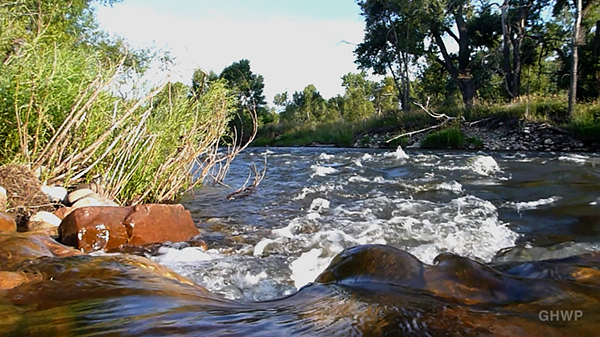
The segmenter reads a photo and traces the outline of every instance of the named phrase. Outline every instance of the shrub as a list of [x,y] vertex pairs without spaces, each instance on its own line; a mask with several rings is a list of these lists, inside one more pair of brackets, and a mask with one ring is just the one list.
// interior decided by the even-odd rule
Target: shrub
[[465,147],[466,141],[464,136],[461,130],[457,127],[451,127],[446,129],[436,132],[431,133],[426,136],[421,143],[421,148],[428,149],[460,149]]
[[[120,81],[140,74],[131,53],[120,44],[104,40],[79,41],[80,36],[69,36],[69,29],[82,23],[75,18],[71,23],[49,21],[41,23],[44,29],[23,29],[31,25],[29,13],[38,13],[37,2],[16,2],[0,7],[0,53],[19,36],[19,45],[7,53],[0,76],[0,136],[4,141],[0,150],[0,164],[13,162],[25,164],[34,171],[40,170],[42,179],[51,184],[73,185],[78,183],[100,180],[107,195],[123,203],[170,201],[186,190],[201,182],[216,164],[223,161],[217,154],[220,139],[226,133],[233,102],[230,93],[222,82],[214,82],[200,97],[191,96],[188,88],[182,84],[172,84],[167,81],[132,98],[118,97],[114,90]],[[39,17],[49,20],[71,16],[62,14],[74,12],[72,6],[89,5],[89,2],[72,2],[64,6],[51,2],[41,2],[49,12]]]

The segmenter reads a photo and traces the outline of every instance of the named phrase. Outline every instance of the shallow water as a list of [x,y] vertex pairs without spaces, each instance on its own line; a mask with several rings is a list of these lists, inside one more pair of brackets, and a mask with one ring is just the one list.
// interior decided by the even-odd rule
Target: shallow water
[[[250,162],[260,166],[267,156],[267,174],[255,193],[246,198],[227,200],[230,187],[206,185],[182,201],[196,220],[209,247],[208,251],[183,243],[165,244],[149,257],[160,265],[135,256],[99,253],[89,256],[43,257],[10,267],[10,273],[27,276],[29,282],[0,294],[0,336],[333,336],[468,336],[495,335],[594,336],[600,325],[600,156],[591,154],[405,151],[307,148],[277,149],[253,148],[239,155],[224,183],[239,188],[247,179]],[[26,234],[0,236],[1,240],[26,240]],[[194,282],[188,282],[161,266],[167,266]],[[7,254],[0,249],[0,258]]]
[[170,267],[212,291],[231,299],[266,300],[288,295],[310,282],[326,267],[334,256],[345,248],[360,244],[384,244],[408,251],[428,264],[440,253],[451,252],[483,262],[537,260],[570,256],[600,249],[600,155],[530,152],[517,153],[487,152],[421,151],[320,148],[252,148],[236,158],[225,183],[233,187],[240,187],[248,177],[250,163],[256,163],[260,169],[266,155],[267,175],[253,195],[237,200],[225,200],[231,189],[221,186],[205,186],[183,202],[204,232],[212,248],[207,253],[193,247],[180,250],[165,248],[155,261]]

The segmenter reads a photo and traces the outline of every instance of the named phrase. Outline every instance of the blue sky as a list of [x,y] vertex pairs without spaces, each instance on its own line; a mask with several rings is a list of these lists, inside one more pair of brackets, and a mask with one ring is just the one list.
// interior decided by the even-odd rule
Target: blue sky
[[307,84],[314,84],[324,97],[328,98],[343,93],[341,78],[345,73],[357,71],[352,52],[355,46],[342,42],[358,43],[362,41],[364,24],[360,15],[360,9],[354,0],[308,0],[302,1],[244,0],[178,0],[165,1],[153,0],[125,0],[113,7],[98,7],[97,17],[103,29],[110,33],[122,36],[136,46],[169,49],[176,59],[177,65],[173,70],[173,79],[188,83],[195,68],[199,67],[219,73],[225,66],[244,58],[249,59],[253,72],[263,75],[265,79],[265,94],[270,105],[274,95],[284,91],[301,91]]

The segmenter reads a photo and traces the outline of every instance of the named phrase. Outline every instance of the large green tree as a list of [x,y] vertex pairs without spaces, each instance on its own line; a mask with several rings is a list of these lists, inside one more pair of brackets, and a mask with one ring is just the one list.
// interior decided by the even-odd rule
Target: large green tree
[[253,73],[250,66],[250,61],[246,59],[235,62],[223,69],[219,77],[227,82],[228,88],[233,91],[237,99],[237,108],[236,115],[231,122],[231,127],[235,129],[238,133],[237,137],[244,138],[250,136],[253,125],[252,114],[256,113],[258,123],[262,124],[270,122],[271,116],[266,108],[266,99],[263,93],[264,87],[264,76]]
[[377,84],[374,82],[367,79],[367,75],[364,71],[360,73],[348,73],[342,77],[342,84],[345,88],[343,114],[343,118],[348,121],[357,121],[369,117],[375,113],[375,109],[372,102]]
[[427,29],[426,24],[421,20],[425,17],[419,11],[420,3],[412,1],[382,0],[356,1],[361,9],[361,13],[365,20],[366,29],[363,42],[359,44],[355,50],[356,62],[361,69],[372,69],[375,74],[385,75],[390,74],[394,80],[403,110],[408,112],[410,105],[410,69],[416,64],[417,60],[424,52]]

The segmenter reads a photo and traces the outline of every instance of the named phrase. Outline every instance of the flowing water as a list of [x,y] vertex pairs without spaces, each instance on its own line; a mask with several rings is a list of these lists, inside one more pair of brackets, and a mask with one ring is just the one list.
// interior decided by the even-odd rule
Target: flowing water
[[[232,187],[242,187],[254,162],[261,172],[266,159],[266,176],[250,197],[228,199],[232,189],[223,185],[206,185],[182,201],[200,228],[208,250],[186,243],[166,244],[146,255],[155,262],[132,255],[97,253],[90,255],[55,256],[65,248],[38,234],[0,234],[0,268],[0,301],[0,336],[356,336],[596,336],[600,328],[600,156],[596,154],[469,152],[315,148],[252,148],[237,156],[224,183]],[[17,263],[13,251],[20,251],[26,259]],[[5,285],[24,279],[29,281],[13,288]],[[163,265],[194,282],[178,277]]]
[[424,151],[411,152],[383,150],[320,148],[252,148],[236,158],[225,183],[233,187],[244,185],[253,162],[262,170],[266,156],[267,174],[252,196],[227,201],[230,188],[207,186],[183,202],[200,226],[212,249],[205,252],[197,248],[164,248],[154,259],[212,291],[231,299],[264,300],[287,296],[311,281],[327,267],[333,257],[345,248],[361,244],[384,244],[408,251],[428,264],[441,252],[451,252],[483,262],[529,261],[563,257],[600,250],[600,156],[587,154]]

